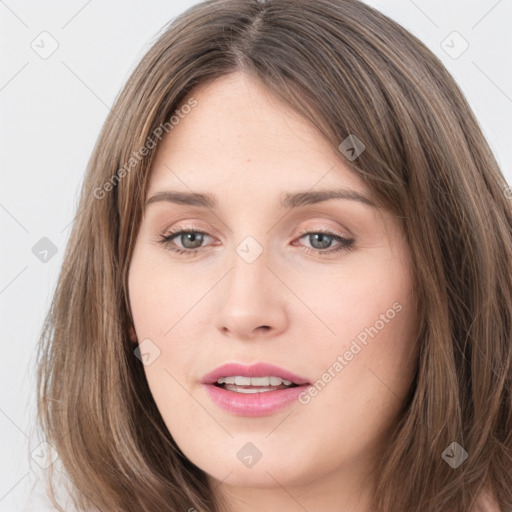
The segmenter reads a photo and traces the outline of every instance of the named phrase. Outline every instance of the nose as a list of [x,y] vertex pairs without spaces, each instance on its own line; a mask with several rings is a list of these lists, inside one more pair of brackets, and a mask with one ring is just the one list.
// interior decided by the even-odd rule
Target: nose
[[232,266],[230,271],[217,290],[220,305],[216,317],[215,326],[225,335],[237,339],[250,340],[258,338],[271,338],[281,333],[287,328],[288,320],[288,314],[286,310],[287,290],[281,279],[277,277],[275,272],[269,268],[265,251],[250,263],[235,252]]

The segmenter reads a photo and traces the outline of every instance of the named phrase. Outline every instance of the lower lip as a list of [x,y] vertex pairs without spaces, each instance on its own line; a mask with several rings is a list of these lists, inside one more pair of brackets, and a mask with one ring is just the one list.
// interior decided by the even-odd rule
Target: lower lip
[[262,416],[269,415],[284,408],[294,402],[302,392],[306,389],[308,385],[302,385],[286,389],[253,393],[240,393],[226,390],[209,383],[206,387],[214,403],[229,413],[240,416]]

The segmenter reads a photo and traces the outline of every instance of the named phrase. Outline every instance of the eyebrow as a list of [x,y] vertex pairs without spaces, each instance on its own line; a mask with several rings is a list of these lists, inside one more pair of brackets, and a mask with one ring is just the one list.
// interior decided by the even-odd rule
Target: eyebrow
[[[358,201],[368,206],[376,207],[375,203],[367,197],[351,189],[339,189],[335,190],[306,191],[290,193],[283,193],[280,204],[280,208],[291,209],[318,203],[333,199],[342,199]],[[213,209],[218,208],[218,203],[214,195],[203,193],[168,191],[160,191],[147,200],[145,206],[147,206],[152,203],[163,201],[184,205]]]

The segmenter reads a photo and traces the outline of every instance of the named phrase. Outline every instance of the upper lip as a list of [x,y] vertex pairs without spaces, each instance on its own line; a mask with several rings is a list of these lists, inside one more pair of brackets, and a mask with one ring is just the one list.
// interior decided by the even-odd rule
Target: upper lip
[[275,365],[264,363],[258,363],[250,365],[247,365],[235,363],[229,363],[218,367],[204,376],[200,382],[204,384],[214,384],[219,378],[231,376],[262,377],[269,376],[273,376],[288,380],[297,385],[309,384],[308,380],[304,378]]

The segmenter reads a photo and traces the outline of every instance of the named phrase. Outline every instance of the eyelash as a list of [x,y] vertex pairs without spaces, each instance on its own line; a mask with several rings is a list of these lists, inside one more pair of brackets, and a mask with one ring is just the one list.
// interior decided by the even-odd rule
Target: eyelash
[[[356,239],[349,239],[328,231],[310,231],[304,230],[299,235],[298,239],[302,238],[307,234],[320,234],[332,237],[341,244],[335,249],[323,250],[315,249],[308,247],[302,247],[307,252],[322,256],[340,252],[343,251],[350,251],[354,250],[353,245]],[[182,228],[177,230],[169,232],[170,233],[160,235],[158,242],[166,248],[174,252],[187,257],[192,257],[203,249],[200,248],[196,249],[181,249],[172,245],[172,240],[182,234],[187,233],[192,233],[209,236],[207,233],[193,228]]]

